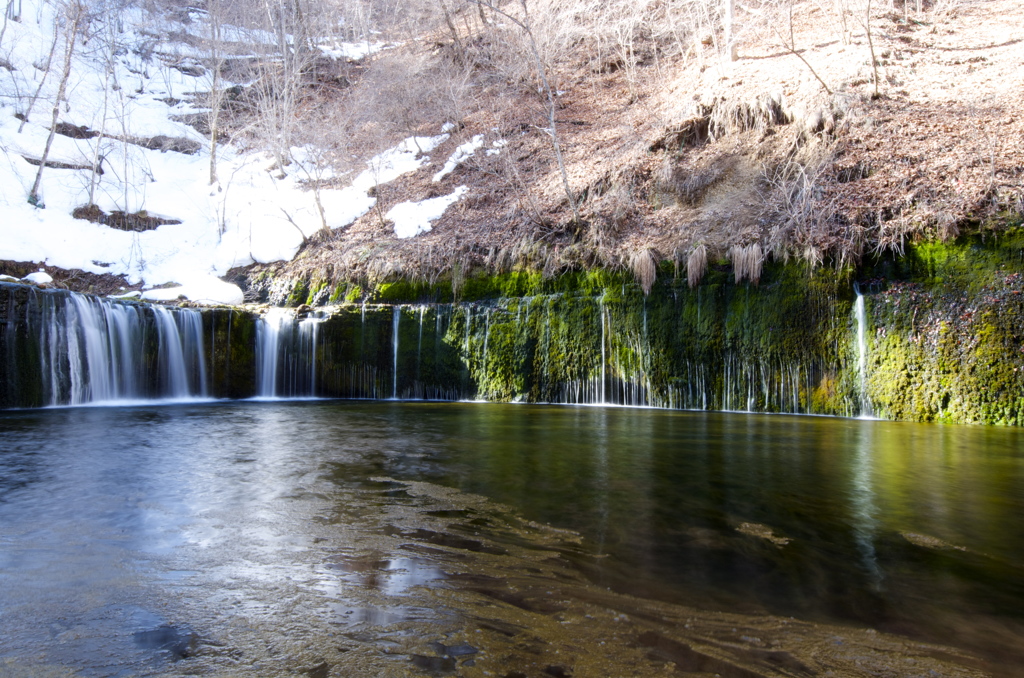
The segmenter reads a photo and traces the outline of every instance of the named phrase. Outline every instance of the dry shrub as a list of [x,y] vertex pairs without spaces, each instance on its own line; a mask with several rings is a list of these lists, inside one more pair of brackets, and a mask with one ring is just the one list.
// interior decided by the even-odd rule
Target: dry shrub
[[728,154],[720,154],[709,159],[704,160],[691,167],[684,167],[667,157],[659,169],[656,179],[658,189],[673,196],[678,204],[694,206],[698,204],[712,187],[725,178],[736,164],[736,158]]
[[631,255],[629,264],[637,281],[641,286],[645,295],[649,294],[656,279],[657,273],[657,261],[654,252],[649,248],[645,248],[636,251]]
[[708,260],[707,249],[704,244],[698,244],[691,248],[687,258],[686,267],[688,284],[690,288],[694,288],[699,284],[707,269]]
[[780,94],[762,94],[752,100],[736,102],[728,102],[720,100],[711,108],[709,116],[711,134],[717,138],[726,134],[754,130],[761,134],[773,127],[790,123],[793,116],[783,108]]
[[739,283],[746,278],[755,284],[759,283],[764,258],[761,246],[757,242],[747,246],[734,245],[729,251],[729,257],[733,264],[735,282]]

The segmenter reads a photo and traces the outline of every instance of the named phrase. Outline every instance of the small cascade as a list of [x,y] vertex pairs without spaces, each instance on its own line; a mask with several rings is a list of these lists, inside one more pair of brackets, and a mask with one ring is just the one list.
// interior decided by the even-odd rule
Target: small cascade
[[858,364],[858,388],[859,394],[860,416],[864,418],[873,418],[873,410],[867,388],[867,352],[866,329],[867,323],[864,297],[860,290],[859,286],[855,284],[854,289],[856,297],[854,308],[857,330]]
[[424,322],[424,317],[428,306],[422,304],[419,308],[419,317],[418,338],[417,347],[416,370],[416,380],[419,384],[422,374],[422,349]]
[[366,343],[366,299],[364,298],[360,305],[360,346],[361,358],[365,363],[366,357],[365,345]]
[[[141,322],[136,308],[109,303],[79,295],[70,295],[65,319],[72,331],[55,326],[59,322],[55,306],[51,310],[49,335],[57,339],[48,350],[51,365],[58,366],[62,363],[60,347],[62,342],[60,335],[65,332],[71,387],[69,404],[79,404],[95,401],[106,401],[140,397],[138,360],[136,354],[141,336]],[[60,393],[59,369],[50,374],[51,394],[50,404],[61,404],[60,398],[54,399]]]
[[607,321],[605,305],[603,296],[601,297],[599,309],[599,314],[601,325],[601,352],[600,377],[601,381],[600,386],[600,403],[608,403],[606,391],[607,383],[607,376],[606,372],[607,364],[606,351],[607,341],[606,337]]
[[490,307],[485,308],[485,329],[483,349],[483,371],[486,375],[489,362],[488,359],[489,358],[488,351],[490,331],[491,313]]
[[257,357],[257,396],[270,398],[277,397],[278,369],[279,356],[281,349],[281,336],[283,328],[293,322],[293,317],[286,309],[272,308],[261,319],[257,327],[256,353]]
[[178,399],[196,395],[203,396],[207,393],[205,359],[202,354],[203,350],[202,319],[198,312],[186,309],[174,312],[162,306],[152,306],[155,317],[159,347],[162,394],[167,397]]
[[323,321],[320,317],[309,316],[298,323],[298,335],[300,350],[300,364],[307,363],[309,390],[309,396],[317,396],[317,351],[320,327]]
[[319,326],[324,319],[313,314],[299,321],[290,309],[272,308],[260,320],[257,326],[256,349],[256,367],[257,397],[266,398],[291,397],[315,397],[317,393],[318,372],[317,357],[320,338]]
[[393,347],[393,365],[392,374],[393,380],[392,395],[392,399],[398,400],[398,361],[400,341],[399,328],[400,330],[401,306],[395,305],[393,309],[392,341]]

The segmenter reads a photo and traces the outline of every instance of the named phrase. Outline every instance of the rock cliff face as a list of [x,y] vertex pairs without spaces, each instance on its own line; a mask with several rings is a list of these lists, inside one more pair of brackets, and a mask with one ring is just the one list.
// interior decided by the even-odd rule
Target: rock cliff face
[[[966,238],[953,244],[909,247],[902,257],[882,259],[862,271],[808,268],[802,263],[766,265],[758,285],[737,281],[727,261],[711,262],[704,283],[693,289],[666,266],[647,295],[628,273],[574,273],[548,279],[529,273],[469,277],[455,290],[448,284],[389,283],[365,290],[352,285],[326,289],[299,279],[286,288],[293,310],[203,310],[201,353],[208,385],[204,394],[217,397],[280,396],[446,399],[618,404],[674,408],[806,413],[959,423],[1024,425],[1024,234],[1011,232],[994,239]],[[85,335],[72,351],[67,339],[54,345],[52,323],[66,322],[70,295],[5,284],[0,313],[6,325],[0,336],[0,396],[5,407],[60,403],[45,394],[91,348]],[[142,396],[166,396],[165,340],[156,340],[155,310],[134,305],[141,316],[142,363],[151,366]],[[341,303],[314,309],[304,304],[328,296]],[[88,379],[94,363],[84,361],[78,380]],[[51,299],[44,310],[37,297]]]

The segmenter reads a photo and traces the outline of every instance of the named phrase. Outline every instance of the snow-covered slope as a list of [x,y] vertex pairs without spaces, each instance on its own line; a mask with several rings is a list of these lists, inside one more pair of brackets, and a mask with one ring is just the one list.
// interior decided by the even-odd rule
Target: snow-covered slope
[[[38,206],[28,201],[49,132],[52,110],[62,76],[66,44],[62,35],[57,39],[48,75],[44,69],[54,44],[54,22],[62,20],[57,6],[43,0],[23,0],[20,21],[8,20],[0,46],[0,58],[9,64],[0,73],[0,259],[38,262],[95,273],[125,274],[132,283],[144,281],[150,287],[174,281],[182,287],[147,291],[143,296],[153,299],[187,298],[214,303],[241,303],[241,290],[217,279],[233,266],[292,259],[303,241],[324,226],[313,193],[302,186],[301,179],[321,175],[308,149],[293,149],[297,169],[284,178],[269,169],[273,161],[261,153],[245,153],[229,147],[218,148],[217,184],[209,185],[210,141],[189,126],[172,118],[207,112],[190,102],[211,89],[211,79],[202,68],[178,68],[171,64],[201,63],[202,53],[185,42],[168,42],[168,34],[202,35],[204,16],[193,11],[196,21],[182,25],[137,8],[93,18],[88,27],[92,34],[76,42],[64,100],[60,104],[58,123],[101,133],[86,139],[56,134],[42,178]],[[376,204],[367,190],[423,166],[426,154],[449,137],[445,135],[407,140],[370,160],[367,167],[346,189],[320,191],[327,226],[334,229],[350,224]],[[142,232],[130,232],[72,217],[72,211],[92,203],[106,212],[138,213],[181,222]],[[323,51],[329,55],[361,55],[384,46],[332,44]],[[38,89],[39,95],[25,124],[21,121]],[[167,150],[168,145],[194,151]],[[88,168],[100,166],[102,175]]]

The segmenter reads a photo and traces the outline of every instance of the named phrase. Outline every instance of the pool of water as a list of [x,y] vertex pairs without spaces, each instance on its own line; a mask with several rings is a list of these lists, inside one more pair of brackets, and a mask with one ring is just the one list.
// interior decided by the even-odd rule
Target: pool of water
[[743,677],[851,672],[855,675],[1021,675],[1024,658],[1024,435],[1013,429],[931,426],[859,420],[590,407],[325,401],[193,404],[0,412],[0,675],[361,675],[658,675],[670,668]]

